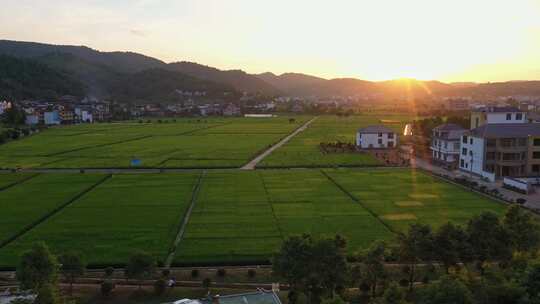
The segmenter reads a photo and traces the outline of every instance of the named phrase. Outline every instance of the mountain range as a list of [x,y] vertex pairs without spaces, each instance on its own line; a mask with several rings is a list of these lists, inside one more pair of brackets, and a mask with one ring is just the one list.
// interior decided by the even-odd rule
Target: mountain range
[[[445,83],[437,81],[423,81],[411,79],[402,79],[376,82],[350,78],[327,79],[299,73],[288,73],[277,75],[269,72],[260,74],[250,74],[240,70],[222,70],[196,63],[183,61],[168,63],[155,58],[132,52],[103,52],[84,46],[58,45],[5,40],[0,40],[0,60],[10,67],[10,73],[0,73],[0,98],[25,98],[48,97],[55,94],[89,95],[126,101],[140,100],[157,102],[174,100],[175,90],[206,90],[213,96],[218,96],[224,92],[245,92],[267,96],[296,96],[300,97],[359,96],[393,100],[398,99],[450,96],[468,96],[486,98],[514,95],[540,95],[540,81],[514,81],[494,83]],[[51,79],[53,83],[43,82],[43,78]],[[59,79],[63,80],[65,86],[58,85]],[[17,72],[32,76],[17,76]],[[35,86],[36,90],[27,88]]]

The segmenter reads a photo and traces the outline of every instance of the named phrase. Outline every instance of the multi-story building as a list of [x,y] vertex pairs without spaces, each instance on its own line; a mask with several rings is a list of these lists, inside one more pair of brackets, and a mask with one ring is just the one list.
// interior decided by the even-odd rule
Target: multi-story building
[[479,127],[485,124],[506,124],[525,123],[527,122],[526,115],[526,111],[522,111],[515,107],[498,107],[490,106],[476,109],[471,112],[471,129]]
[[540,124],[528,123],[518,123],[510,124],[502,123],[490,124],[488,123],[467,132],[462,136],[461,143],[461,153],[459,167],[461,170],[485,177],[491,180],[501,177],[508,176],[518,177],[527,176],[540,176]]
[[365,128],[359,129],[356,136],[356,146],[361,149],[374,149],[376,148],[381,149],[396,148],[398,143],[398,135],[392,130],[385,126],[379,125],[369,126]]
[[444,124],[433,129],[432,134],[432,140],[430,149],[432,150],[432,156],[433,162],[452,169],[456,168],[460,158],[460,142],[462,136],[467,130],[456,124]]

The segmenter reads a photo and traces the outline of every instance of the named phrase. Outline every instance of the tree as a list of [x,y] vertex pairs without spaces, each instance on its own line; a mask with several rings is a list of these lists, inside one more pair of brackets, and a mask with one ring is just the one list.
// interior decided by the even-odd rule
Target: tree
[[54,304],[59,303],[59,301],[56,289],[53,285],[49,283],[44,283],[46,284],[41,285],[38,290],[38,294],[34,302],[34,304]]
[[540,263],[535,264],[530,266],[528,270],[525,278],[523,284],[529,297],[533,303],[540,303]]
[[434,235],[434,246],[433,246],[436,259],[440,261],[444,266],[447,274],[449,273],[449,268],[456,265],[460,262],[465,253],[468,252],[467,233],[460,227],[448,222],[439,228]]
[[474,217],[468,222],[467,231],[469,238],[469,243],[471,247],[474,258],[478,263],[482,276],[484,272],[484,263],[489,260],[507,260],[511,258],[512,252],[510,244],[511,244],[508,233],[501,224],[498,218],[494,213],[488,212],[483,213]]
[[430,226],[421,224],[411,224],[407,233],[398,235],[399,248],[398,251],[400,261],[408,265],[408,271],[409,291],[412,291],[414,282],[416,278],[416,267],[419,262],[428,260],[432,257],[433,245],[433,234]]
[[4,114],[4,122],[9,125],[20,125],[25,124],[26,116],[25,112],[17,106],[13,105],[12,107],[7,109]]
[[540,230],[538,225],[533,218],[531,213],[525,210],[518,205],[512,205],[507,211],[503,219],[503,223],[504,227],[508,233],[509,239],[514,248],[519,252],[532,252],[538,250],[540,245]]
[[386,276],[386,272],[384,266],[384,261],[386,246],[384,242],[374,242],[365,252],[361,254],[358,258],[361,263],[360,273],[362,283],[370,287],[372,297],[375,297],[379,281]]
[[397,304],[404,303],[404,293],[396,283],[392,283],[386,291],[384,292],[383,297],[383,303],[386,304]]
[[33,248],[22,255],[20,264],[17,269],[16,276],[21,285],[21,289],[30,289],[39,290],[40,287],[46,284],[54,284],[57,278],[58,264],[56,257],[52,254],[44,243],[38,243],[33,246]]
[[77,278],[78,278],[85,274],[86,264],[80,254],[75,252],[69,252],[64,254],[59,257],[59,261],[61,265],[61,271],[64,276],[68,281],[70,285],[70,294],[72,294],[72,290],[73,284]]
[[[131,279],[142,280],[151,277],[155,269],[156,263],[154,259],[150,254],[143,252],[139,252],[132,255],[128,263],[125,271],[127,277]],[[139,289],[142,287],[139,281]]]
[[290,237],[283,243],[279,252],[274,255],[273,262],[273,270],[287,281],[293,294],[298,291],[304,292],[308,297],[309,303],[319,303],[323,295],[327,294],[331,299],[337,289],[344,284],[347,277],[347,264],[345,254],[346,241],[341,237],[337,236],[333,239],[323,239],[315,241],[308,235]]
[[420,301],[417,303],[426,304],[473,304],[471,293],[461,281],[451,276],[443,276],[438,282],[434,283],[423,289],[420,295]]

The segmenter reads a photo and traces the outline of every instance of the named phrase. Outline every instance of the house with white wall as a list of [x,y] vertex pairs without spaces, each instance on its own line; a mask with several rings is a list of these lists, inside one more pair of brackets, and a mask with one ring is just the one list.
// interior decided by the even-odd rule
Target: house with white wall
[[456,124],[444,124],[437,127],[432,130],[432,140],[430,148],[432,151],[432,158],[434,163],[438,164],[451,169],[457,168],[458,162],[460,158],[460,143],[462,135],[468,130]]
[[483,107],[476,109],[471,112],[471,129],[477,128],[485,124],[506,124],[527,123],[527,112],[519,109],[515,107],[501,107],[489,106],[487,107]]
[[357,148],[362,149],[381,149],[396,148],[398,144],[398,134],[391,129],[385,126],[381,125],[376,125],[358,129],[356,136],[356,144]]

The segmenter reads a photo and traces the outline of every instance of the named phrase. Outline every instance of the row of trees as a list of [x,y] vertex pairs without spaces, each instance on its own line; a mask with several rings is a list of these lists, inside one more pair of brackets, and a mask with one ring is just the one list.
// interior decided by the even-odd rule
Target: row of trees
[[[535,217],[523,208],[515,205],[510,207],[502,219],[489,211],[474,217],[463,227],[448,222],[435,230],[424,224],[412,224],[406,233],[399,234],[393,243],[376,242],[366,250],[347,257],[345,240],[341,238],[315,240],[309,235],[288,238],[273,259],[273,269],[290,284],[289,302],[293,304],[297,302],[299,295],[305,295],[309,303],[316,304],[326,299],[334,299],[335,293],[344,296],[349,288],[357,286],[372,303],[402,303],[405,299],[421,303],[540,303],[540,265],[534,262],[540,246],[540,230]],[[440,278],[430,284],[430,276]],[[514,296],[520,293],[510,302],[507,297]],[[417,291],[415,287],[420,284],[422,288]]]

